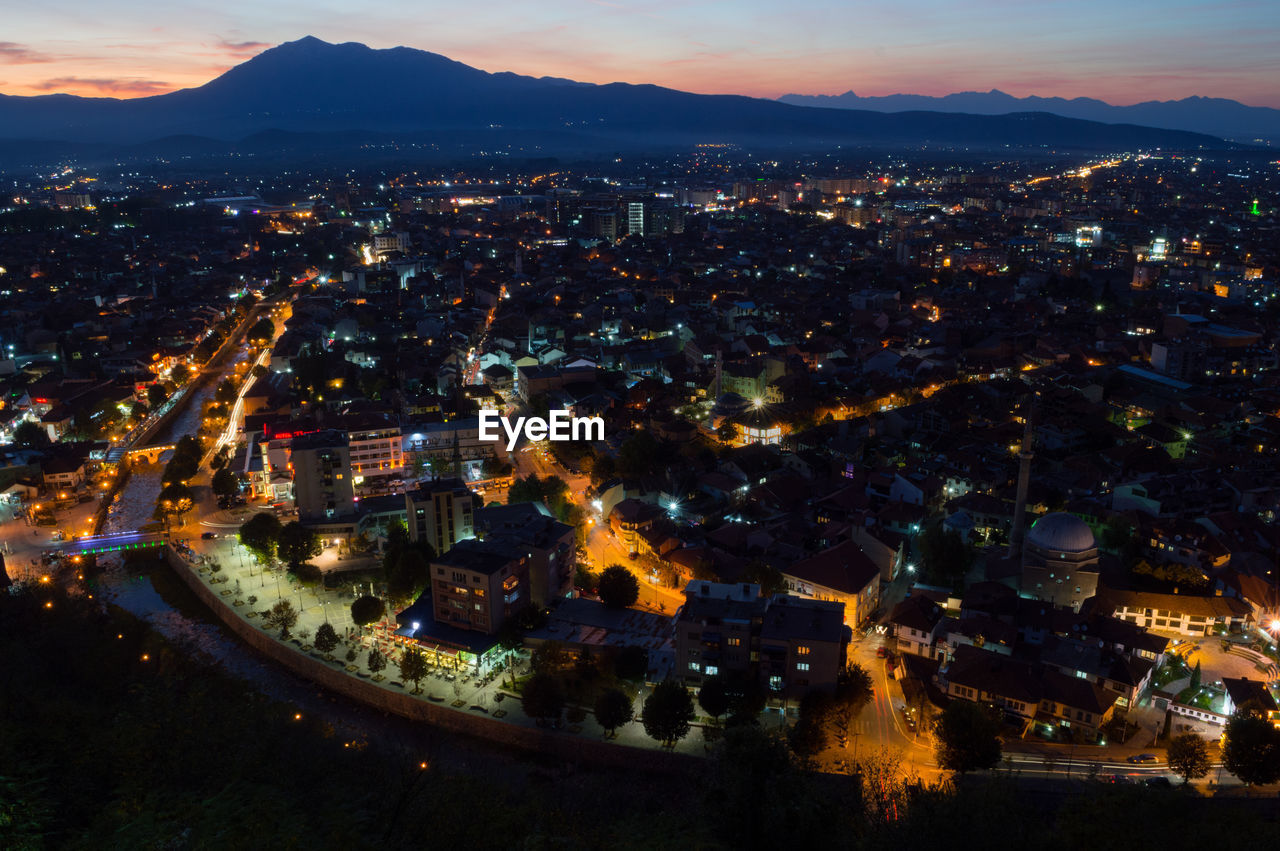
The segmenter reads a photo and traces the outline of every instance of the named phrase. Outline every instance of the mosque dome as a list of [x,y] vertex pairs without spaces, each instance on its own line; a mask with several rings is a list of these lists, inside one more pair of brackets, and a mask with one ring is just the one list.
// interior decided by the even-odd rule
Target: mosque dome
[[1027,533],[1027,543],[1040,549],[1066,553],[1082,553],[1096,548],[1097,544],[1094,534],[1086,523],[1073,515],[1063,512],[1052,512],[1038,519]]

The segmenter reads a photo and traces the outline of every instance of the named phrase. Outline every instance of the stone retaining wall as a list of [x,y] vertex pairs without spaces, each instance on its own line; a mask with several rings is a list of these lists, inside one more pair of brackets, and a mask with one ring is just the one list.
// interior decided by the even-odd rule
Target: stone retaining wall
[[470,710],[462,710],[434,703],[349,674],[330,663],[312,657],[278,640],[274,635],[254,626],[203,582],[189,565],[169,544],[163,550],[170,567],[220,621],[254,649],[297,674],[326,688],[372,707],[456,733],[483,738],[501,744],[570,761],[583,761],[613,766],[665,771],[688,771],[700,763],[697,757],[654,749],[643,749],[576,735],[504,722]]

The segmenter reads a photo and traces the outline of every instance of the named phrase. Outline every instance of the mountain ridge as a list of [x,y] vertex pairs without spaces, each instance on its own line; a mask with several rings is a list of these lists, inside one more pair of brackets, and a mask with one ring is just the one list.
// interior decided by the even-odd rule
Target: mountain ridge
[[955,112],[896,112],[808,107],[737,95],[700,95],[648,84],[591,84],[557,78],[484,71],[431,52],[405,47],[375,49],[356,42],[332,44],[310,36],[270,48],[200,86],[132,99],[0,95],[0,140],[46,140],[92,146],[134,146],[158,139],[197,136],[229,143],[269,130],[309,134],[356,133],[462,136],[472,134],[518,142],[530,136],[571,139],[600,150],[711,141],[819,147],[846,145],[916,145],[1110,150],[1159,147],[1185,149],[1222,148],[1225,144],[1216,136],[1130,125],[1080,121],[1035,111],[993,117]]
[[994,115],[1028,111],[1041,111],[1065,117],[1109,123],[1127,123],[1206,133],[1245,142],[1260,139],[1280,142],[1280,109],[1247,105],[1231,99],[1193,95],[1180,99],[1160,101],[1156,100],[1120,105],[1089,97],[1072,98],[1032,96],[1018,97],[995,88],[986,92],[965,91],[939,96],[900,93],[882,96],[859,96],[852,90],[836,95],[785,94],[777,100],[791,105],[893,112],[922,109],[931,111]]

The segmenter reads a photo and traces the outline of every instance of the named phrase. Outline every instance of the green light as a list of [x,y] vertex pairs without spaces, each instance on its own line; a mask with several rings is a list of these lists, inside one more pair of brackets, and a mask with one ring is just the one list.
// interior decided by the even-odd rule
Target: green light
[[1259,201],[1256,199],[1254,199],[1252,205],[1251,214],[1256,216],[1261,215],[1259,207]]

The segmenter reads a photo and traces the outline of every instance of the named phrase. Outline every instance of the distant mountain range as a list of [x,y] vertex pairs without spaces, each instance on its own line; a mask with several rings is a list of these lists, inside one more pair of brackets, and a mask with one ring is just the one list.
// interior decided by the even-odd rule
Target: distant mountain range
[[937,112],[997,115],[1019,112],[1045,112],[1064,117],[1108,123],[1123,123],[1204,133],[1246,143],[1265,140],[1280,144],[1280,109],[1247,106],[1234,100],[1194,96],[1172,101],[1149,101],[1126,106],[1117,106],[1093,98],[1019,97],[994,89],[988,92],[962,92],[939,97],[905,94],[863,98],[850,91],[840,95],[784,95],[779,101],[798,106],[891,112],[924,110]]
[[309,37],[271,48],[199,87],[139,99],[87,98],[62,94],[26,97],[0,95],[0,164],[39,154],[206,153],[230,149],[264,151],[284,143],[313,152],[330,147],[351,148],[354,134],[380,140],[450,147],[455,153],[470,146],[517,146],[526,154],[654,149],[697,142],[730,142],[808,150],[838,145],[1109,150],[1155,147],[1190,149],[1227,147],[1217,135],[1072,119],[1041,112],[992,115],[912,111],[886,114],[881,111],[819,108],[739,96],[699,95],[650,85],[586,84],[563,79],[485,72],[433,53],[402,47],[378,50],[356,43],[332,44]]

